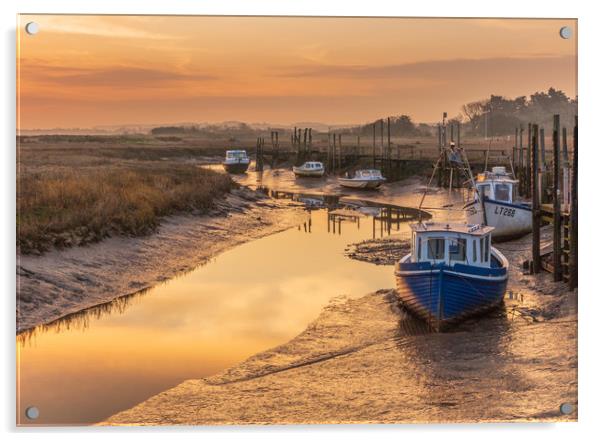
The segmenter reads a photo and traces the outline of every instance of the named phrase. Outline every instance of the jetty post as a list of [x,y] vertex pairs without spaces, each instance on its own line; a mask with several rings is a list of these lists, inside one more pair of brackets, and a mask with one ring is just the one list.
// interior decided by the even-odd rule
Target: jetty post
[[521,124],[518,130],[518,176],[515,177],[519,180],[519,190],[521,190],[521,194],[524,194],[525,178],[525,158],[523,144],[523,133],[525,129],[522,124]]
[[566,127],[563,127],[562,136],[563,139],[562,144],[562,154],[563,176],[563,186],[562,184],[563,192],[563,205],[565,210],[568,210],[569,204],[569,199],[570,189],[569,185],[570,179],[569,160],[568,149],[567,135],[567,131]]
[[575,124],[573,132],[573,168],[571,178],[571,196],[570,219],[570,231],[569,236],[570,240],[569,271],[569,289],[573,290],[578,284],[578,205],[577,198],[578,176],[578,120],[576,115],[575,118]]
[[456,148],[459,149],[460,149],[461,145],[460,143],[461,139],[460,140],[461,132],[461,124],[459,120],[457,123],[457,137]]
[[531,197],[531,182],[532,180],[531,175],[532,167],[531,160],[532,156],[531,152],[532,134],[532,124],[530,123],[528,124],[527,147],[526,154],[525,181],[526,185],[524,187],[524,195],[527,197]]
[[339,145],[339,170],[340,168],[341,170],[343,161],[342,160],[343,155],[342,150],[343,150],[342,145],[342,134],[339,133],[338,137]]
[[[439,123],[437,127],[438,127],[438,156],[441,157],[443,149],[443,136],[442,127],[440,123]],[[437,175],[438,187],[442,187],[443,179],[443,171],[441,166],[437,171]]]
[[543,126],[540,130],[540,139],[538,147],[541,155],[539,166],[540,172],[539,177],[540,181],[539,186],[539,193],[540,203],[548,202],[546,191],[548,186],[547,183],[547,169],[545,155],[545,132]]
[[512,168],[514,169],[518,168],[518,159],[517,161],[518,155],[518,127],[515,127],[515,132],[514,143],[512,151],[512,158],[511,160],[512,164]]
[[562,281],[563,277],[562,264],[561,260],[562,254],[562,230],[563,226],[561,213],[560,194],[560,115],[556,113],[553,117],[553,278],[555,282]]
[[539,175],[539,164],[538,166],[539,157],[538,146],[539,128],[537,124],[533,124],[532,128],[531,165],[532,166],[531,173],[532,214],[532,249],[533,273],[538,274],[541,270],[540,239],[540,225],[541,219],[539,189],[540,182]]
[[373,144],[372,148],[373,164],[373,168],[376,168],[376,123],[374,123],[372,124],[373,132]]
[[255,170],[260,172],[263,171],[263,141],[264,143],[263,138],[259,137],[257,138],[256,147],[256,161]]
[[387,174],[390,175],[391,167],[391,138],[390,121],[390,117],[387,117],[387,164],[386,168],[387,170]]

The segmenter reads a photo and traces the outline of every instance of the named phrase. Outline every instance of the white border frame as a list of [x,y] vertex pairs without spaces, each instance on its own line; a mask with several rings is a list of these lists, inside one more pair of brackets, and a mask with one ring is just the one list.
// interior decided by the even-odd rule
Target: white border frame
[[[600,394],[598,323],[601,310],[599,285],[594,277],[598,271],[600,235],[594,234],[597,210],[597,178],[602,161],[602,148],[600,137],[596,137],[600,125],[596,105],[602,102],[599,83],[602,73],[600,67],[599,44],[602,40],[598,2],[586,2],[506,0],[502,3],[432,0],[411,2],[375,0],[306,0],[297,2],[280,0],[230,0],[194,2],[190,0],[166,0],[154,3],[131,0],[89,0],[85,1],[53,0],[22,0],[17,4],[2,1],[3,61],[1,70],[4,101],[2,107],[2,134],[5,141],[2,150],[3,182],[1,194],[3,210],[1,243],[4,290],[3,353],[7,355],[2,366],[3,394],[1,427],[12,437],[17,431],[31,437],[42,435],[48,440],[86,436],[95,439],[109,435],[118,439],[134,436],[143,436],[148,439],[160,439],[178,434],[189,438],[210,437],[229,438],[242,435],[251,439],[325,437],[341,435],[348,439],[357,439],[375,435],[394,438],[408,437],[424,439],[441,438],[481,439],[485,435],[492,440],[520,435],[558,439],[596,434]],[[580,224],[582,228],[580,257],[579,376],[579,423],[549,424],[529,424],[362,426],[298,426],[190,428],[111,428],[102,430],[89,428],[15,429],[15,340],[14,335],[15,245],[15,26],[17,13],[71,13],[240,15],[422,16],[465,17],[575,17],[579,19],[579,67],[580,185],[581,191]]]

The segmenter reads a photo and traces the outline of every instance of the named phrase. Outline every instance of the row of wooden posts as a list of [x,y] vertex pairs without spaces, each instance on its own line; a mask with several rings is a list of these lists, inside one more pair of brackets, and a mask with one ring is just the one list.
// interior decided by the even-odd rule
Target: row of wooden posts
[[[529,124],[527,138],[527,154],[523,156],[522,139],[522,128],[517,128],[515,151],[513,158],[517,158],[517,167],[523,194],[532,199],[532,214],[533,230],[531,271],[538,274],[543,268],[553,273],[554,281],[567,281],[571,290],[578,286],[578,210],[577,197],[578,175],[578,130],[576,117],[573,132],[573,150],[572,167],[569,167],[569,160],[566,128],[560,129],[560,115],[553,115],[553,141],[552,182],[551,191],[548,193],[549,177],[545,156],[545,132],[536,124]],[[551,264],[541,257],[541,226],[544,222],[553,226],[553,245]]]
[[[299,164],[314,157],[319,160],[323,160],[328,171],[332,172],[343,169],[362,158],[371,159],[373,168],[380,168],[383,173],[392,177],[401,160],[398,147],[398,156],[395,160],[392,154],[391,131],[391,120],[387,117],[386,124],[384,119],[378,120],[372,124],[372,153],[367,155],[362,152],[360,136],[355,136],[355,144],[343,146],[343,133],[328,132],[328,145],[325,152],[313,148],[313,141],[312,128],[293,128],[290,138],[293,151],[295,155],[295,163]],[[272,157],[270,161],[272,165],[278,162],[279,157],[288,154],[280,149],[279,131],[271,131],[271,151],[266,153],[264,137],[257,138],[256,153],[257,171],[263,171],[264,155]],[[377,140],[377,131],[380,131],[380,146]],[[385,142],[385,124],[386,126],[386,145]]]

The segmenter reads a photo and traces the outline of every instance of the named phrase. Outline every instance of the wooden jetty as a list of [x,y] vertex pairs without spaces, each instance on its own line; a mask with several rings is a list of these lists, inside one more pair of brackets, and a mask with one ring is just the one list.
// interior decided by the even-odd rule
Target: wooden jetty
[[[524,195],[530,197],[532,201],[533,231],[532,248],[532,260],[525,263],[532,273],[538,273],[544,270],[553,274],[554,280],[567,282],[571,290],[578,286],[578,209],[577,194],[578,172],[578,126],[576,117],[573,132],[572,167],[569,161],[566,127],[561,130],[559,114],[553,116],[553,158],[551,172],[546,165],[544,129],[535,124],[529,124],[527,155],[524,156],[525,162],[521,164],[522,150],[522,142],[517,143],[519,161],[516,167],[520,177],[528,177],[531,181],[520,186]],[[553,233],[553,247],[551,252],[542,254],[540,239],[542,225],[552,225]]]

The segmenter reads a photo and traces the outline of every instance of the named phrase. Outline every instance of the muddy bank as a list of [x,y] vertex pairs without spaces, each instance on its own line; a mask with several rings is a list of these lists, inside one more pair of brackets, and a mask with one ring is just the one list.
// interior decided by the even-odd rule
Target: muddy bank
[[232,191],[224,200],[217,203],[208,215],[198,216],[192,215],[172,216],[164,219],[156,233],[148,236],[134,238],[114,237],[92,245],[52,251],[40,256],[17,256],[17,332],[51,322],[61,317],[153,286],[194,268],[221,252],[236,245],[286,229],[297,224],[301,212],[286,201],[275,201],[255,192],[243,188]]
[[398,235],[387,237],[388,238],[368,240],[354,244],[349,245],[345,251],[346,255],[351,258],[357,260],[372,263],[378,265],[393,265],[405,255],[409,253],[411,248],[410,238]]
[[[576,292],[567,292],[565,283],[553,283],[551,275],[543,273],[534,277],[522,274],[521,263],[529,254],[530,236],[524,239],[499,245],[510,260],[511,277],[504,306],[488,315],[465,322],[452,332],[435,334],[403,310],[393,290],[379,291],[354,300],[334,299],[305,331],[287,343],[256,355],[220,374],[203,379],[187,381],[105,421],[109,425],[134,424],[152,425],[195,424],[267,424],[534,421],[575,421],[578,414],[562,415],[558,409],[563,402],[577,404],[577,349]],[[383,260],[396,258],[406,245],[401,238],[383,241],[366,241],[359,247],[367,256],[371,246]],[[547,229],[542,233],[544,245],[550,238]]]
[[576,356],[572,346],[576,336],[576,323],[569,320],[555,320],[540,324],[511,323],[500,311],[487,319],[469,324],[453,333],[431,335],[422,324],[400,310],[393,291],[380,291],[356,300],[334,302],[300,335],[288,343],[252,357],[238,366],[210,378],[187,381],[105,421],[107,425],[136,424],[148,425],[279,424],[338,423],[455,422],[535,420],[542,421],[575,420],[577,415],[562,416],[558,409],[562,402],[576,402]]

